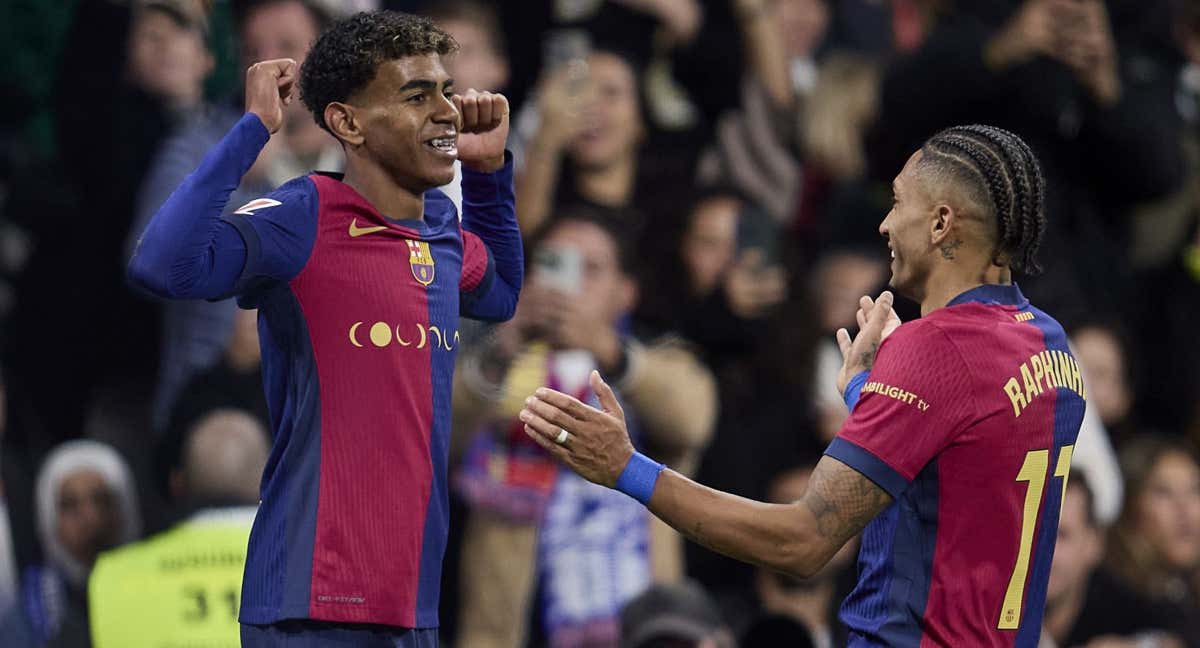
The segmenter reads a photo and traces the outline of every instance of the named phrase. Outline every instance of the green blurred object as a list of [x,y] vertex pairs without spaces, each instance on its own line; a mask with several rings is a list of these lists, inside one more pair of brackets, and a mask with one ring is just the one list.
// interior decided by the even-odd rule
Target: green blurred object
[[213,103],[222,103],[237,95],[240,91],[242,73],[237,46],[237,40],[229,0],[217,0],[213,4],[209,18],[209,47],[214,56],[215,64],[214,71],[207,80],[205,86],[205,93],[208,100]]
[[0,60],[5,62],[0,68],[0,88],[7,100],[0,104],[0,128],[16,134],[29,154],[46,157],[52,154],[55,145],[52,118],[52,94],[60,55],[77,6],[77,0],[6,0],[0,3]]

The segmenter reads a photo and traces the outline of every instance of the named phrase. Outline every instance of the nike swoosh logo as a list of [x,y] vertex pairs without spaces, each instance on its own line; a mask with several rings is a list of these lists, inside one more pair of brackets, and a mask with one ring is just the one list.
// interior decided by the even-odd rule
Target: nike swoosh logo
[[349,235],[352,237],[357,237],[388,229],[387,226],[379,226],[363,227],[361,228],[357,226],[356,218],[352,220],[349,229]]

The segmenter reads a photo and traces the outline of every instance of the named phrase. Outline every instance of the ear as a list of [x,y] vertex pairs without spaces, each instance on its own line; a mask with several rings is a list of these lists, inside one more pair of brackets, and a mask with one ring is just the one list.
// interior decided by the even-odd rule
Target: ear
[[362,121],[353,106],[340,102],[331,102],[325,107],[323,115],[329,129],[337,139],[350,146],[360,146],[366,138],[362,130]]
[[930,222],[930,228],[931,244],[936,247],[949,237],[952,231],[957,225],[958,215],[952,207],[943,203],[935,205]]

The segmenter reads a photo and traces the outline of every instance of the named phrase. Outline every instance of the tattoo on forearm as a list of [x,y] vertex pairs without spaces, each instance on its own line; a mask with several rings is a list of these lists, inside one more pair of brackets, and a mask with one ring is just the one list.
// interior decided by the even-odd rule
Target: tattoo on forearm
[[892,502],[890,495],[863,475],[839,462],[826,458],[819,463],[812,476],[806,493],[802,500],[817,519],[817,531],[833,545],[839,547],[855,534]]
[[942,244],[939,248],[944,259],[951,260],[955,259],[955,251],[964,243],[959,239],[954,239],[948,243]]

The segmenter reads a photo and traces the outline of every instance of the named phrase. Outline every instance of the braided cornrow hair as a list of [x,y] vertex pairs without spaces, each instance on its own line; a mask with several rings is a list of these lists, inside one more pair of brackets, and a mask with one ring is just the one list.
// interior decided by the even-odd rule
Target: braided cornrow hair
[[1044,208],[1045,183],[1038,160],[1028,145],[1016,134],[997,127],[980,125],[950,127],[934,135],[922,147],[922,163],[939,164],[954,177],[967,183],[967,187],[994,215],[997,228],[997,246],[992,262],[1001,265],[1001,256],[1007,257],[1009,267],[1027,274],[1037,274],[1042,270],[1035,258],[1046,228]]

